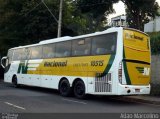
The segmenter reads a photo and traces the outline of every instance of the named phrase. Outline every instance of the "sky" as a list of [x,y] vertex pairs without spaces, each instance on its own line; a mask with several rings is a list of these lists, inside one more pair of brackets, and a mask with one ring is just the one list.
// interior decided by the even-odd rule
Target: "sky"
[[119,16],[120,15],[125,14],[125,7],[123,2],[119,1],[119,2],[113,5],[113,9],[114,8],[116,13],[114,13],[110,15],[109,16],[109,20],[113,17]]
[[[110,19],[113,17],[119,16],[120,15],[125,14],[125,7],[123,2],[119,1],[119,2],[113,5],[114,10],[115,8],[116,13],[114,13],[110,15],[109,16],[108,18],[109,20],[110,23]],[[156,0],[159,4],[160,6],[160,0]]]

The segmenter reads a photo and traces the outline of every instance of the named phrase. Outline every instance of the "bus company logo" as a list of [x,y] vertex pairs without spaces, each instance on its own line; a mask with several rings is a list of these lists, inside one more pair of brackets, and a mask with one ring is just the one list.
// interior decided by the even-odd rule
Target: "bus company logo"
[[60,62],[55,61],[51,62],[44,62],[44,67],[66,67],[67,65],[67,59],[66,61]]
[[28,62],[23,61],[25,62],[21,61],[19,65],[17,73],[27,74],[28,66]]
[[150,70],[150,68],[144,67],[136,67],[137,71],[145,76],[149,76]]
[[142,41],[143,41],[144,38],[136,35],[133,33],[126,33],[125,36],[127,39],[136,39]]
[[20,62],[17,73],[22,74],[27,74],[28,71],[36,71],[39,66],[42,62],[44,60],[35,61],[37,62],[31,61],[27,61],[29,60],[25,61],[20,61]]

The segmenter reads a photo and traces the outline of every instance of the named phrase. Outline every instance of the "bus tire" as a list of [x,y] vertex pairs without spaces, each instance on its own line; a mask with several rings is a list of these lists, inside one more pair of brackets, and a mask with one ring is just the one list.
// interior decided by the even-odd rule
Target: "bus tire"
[[86,97],[85,90],[85,85],[83,81],[81,80],[79,80],[75,82],[74,89],[74,94],[77,98],[82,99],[84,99]]
[[59,91],[61,95],[66,97],[69,96],[70,96],[71,92],[71,88],[68,80],[66,79],[62,79],[64,80],[60,81],[59,87]]
[[12,82],[13,85],[16,89],[18,86],[17,76],[15,75],[14,77],[13,75]]

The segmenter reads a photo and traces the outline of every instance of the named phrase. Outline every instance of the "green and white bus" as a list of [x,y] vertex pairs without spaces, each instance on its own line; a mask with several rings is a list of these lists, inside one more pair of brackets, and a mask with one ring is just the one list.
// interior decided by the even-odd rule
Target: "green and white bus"
[[150,94],[150,64],[151,60],[150,55],[150,41],[148,35],[140,31],[133,29],[119,27],[117,28],[111,28],[107,30],[90,34],[73,37],[68,36],[59,38],[51,39],[42,41],[36,44],[29,45],[12,48],[8,50],[8,55],[2,58],[1,63],[2,67],[5,68],[4,81],[7,82],[12,83],[16,86],[21,85],[25,85],[41,87],[55,89],[59,90],[61,95],[66,96],[70,95],[72,91],[77,98],[83,98],[86,94],[101,95],[125,95],[146,94]]

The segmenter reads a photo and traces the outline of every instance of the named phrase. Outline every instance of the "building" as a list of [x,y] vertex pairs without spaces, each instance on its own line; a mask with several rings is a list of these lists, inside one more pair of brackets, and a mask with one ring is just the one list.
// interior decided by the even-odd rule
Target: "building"
[[111,18],[111,23],[109,24],[113,27],[121,27],[119,26],[126,27],[127,26],[126,21],[126,16],[125,15],[121,15],[119,16],[118,16]]
[[[157,16],[156,18],[148,23],[147,22],[144,26],[144,32],[159,32],[160,30],[160,17]],[[158,11],[160,15],[160,8]]]

